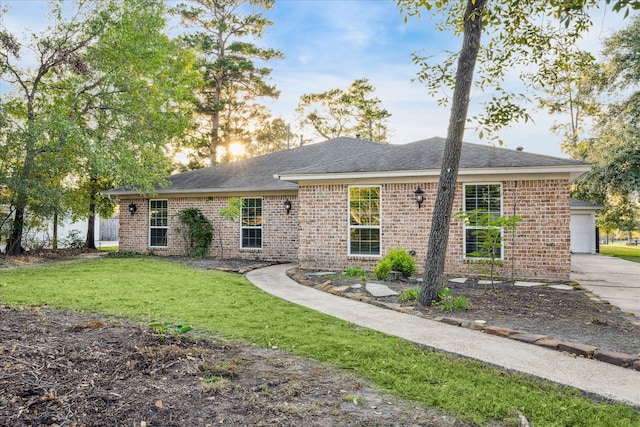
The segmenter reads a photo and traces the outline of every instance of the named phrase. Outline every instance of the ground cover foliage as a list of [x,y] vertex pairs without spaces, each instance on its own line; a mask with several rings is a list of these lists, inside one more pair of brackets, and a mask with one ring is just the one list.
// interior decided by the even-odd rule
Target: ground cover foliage
[[[107,339],[92,337],[85,344],[106,343],[112,346],[86,355],[87,362],[93,357],[94,369],[112,350],[125,365],[117,369],[123,383],[106,385],[101,400],[109,401],[108,397],[131,378],[136,383],[133,373],[125,370],[127,361],[141,357],[125,349],[127,340],[146,335],[158,341],[142,343],[136,348],[150,347],[153,357],[164,354],[163,346],[195,345],[187,337],[207,338],[202,346],[210,348],[212,339],[232,348],[238,341],[255,343],[264,360],[274,359],[298,355],[330,363],[359,377],[355,380],[339,370],[337,375],[321,373],[340,386],[331,392],[341,394],[333,403],[335,411],[313,412],[318,399],[290,366],[296,362],[269,365],[267,375],[251,366],[240,374],[247,383],[231,378],[224,392],[212,395],[200,378],[207,378],[203,373],[190,377],[194,384],[200,384],[195,395],[182,394],[194,387],[174,388],[170,397],[147,391],[169,386],[177,375],[157,367],[198,370],[189,358],[189,352],[200,355],[198,348],[178,350],[167,362],[145,362],[156,367],[154,387],[132,394],[141,399],[139,421],[154,411],[162,412],[164,423],[180,418],[177,401],[189,402],[189,413],[201,415],[211,410],[229,425],[410,425],[470,425],[478,424],[518,425],[520,413],[537,425],[633,425],[640,422],[638,411],[625,406],[595,403],[577,391],[503,372],[444,354],[431,352],[400,340],[287,303],[257,290],[243,276],[204,270],[152,258],[109,258],[0,270],[0,300],[9,306],[42,306],[97,313],[99,318],[65,312],[66,320],[51,321],[52,327],[45,327],[48,310],[3,310],[2,319],[21,313],[2,324],[2,356],[16,363],[11,352],[27,347],[45,356],[53,346],[37,346],[38,339],[61,339],[60,335],[71,334],[74,325],[95,322],[112,325],[116,316],[129,316],[147,322],[151,320],[161,321],[168,325],[192,325],[194,329],[184,336],[162,338],[149,329],[134,329],[126,323],[119,333]],[[234,403],[260,400],[261,395],[251,388],[274,379],[265,407],[272,408],[273,417],[257,420],[211,409],[224,404],[236,392],[245,394]],[[3,416],[16,416],[16,409],[30,402],[53,402],[60,393],[50,393],[47,387],[33,388],[33,373],[24,373],[26,395],[15,394],[2,404]],[[379,387],[413,403],[396,412],[389,412],[382,393],[373,397],[358,393],[369,381]],[[279,377],[293,375],[301,390],[288,391],[276,383]],[[359,405],[357,415],[351,417],[338,409],[361,398],[371,403]],[[109,328],[89,327],[72,333],[75,341],[84,334],[101,333]],[[9,345],[6,331],[16,330],[21,343]],[[55,366],[68,365],[79,371],[90,371],[62,363],[67,358],[54,354]],[[75,352],[71,343],[54,346],[70,353]],[[280,394],[298,393],[304,404]],[[5,374],[0,376],[9,385],[20,381]],[[217,358],[221,361],[234,359],[234,351]],[[108,409],[123,402],[119,398],[105,404]],[[76,423],[91,422],[68,418],[58,422]],[[41,386],[57,380],[42,378]],[[172,407],[177,408],[172,418],[168,418]],[[15,359],[28,360],[16,353]],[[328,412],[337,418],[326,418]],[[43,366],[34,362],[30,367]],[[424,407],[436,408],[437,413]],[[443,413],[450,415],[446,422]]]

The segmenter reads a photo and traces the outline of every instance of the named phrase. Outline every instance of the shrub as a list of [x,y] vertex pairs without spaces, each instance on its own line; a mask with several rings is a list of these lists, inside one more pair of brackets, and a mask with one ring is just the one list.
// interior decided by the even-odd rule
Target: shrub
[[392,264],[391,260],[386,257],[379,262],[376,266],[374,270],[374,274],[377,279],[382,280],[386,280],[388,277],[392,269]]
[[[390,271],[398,271],[402,273],[404,277],[411,277],[417,270],[414,259],[408,252],[401,248],[393,248],[388,253],[383,260],[379,262],[376,268],[387,261],[390,263]],[[388,272],[383,279],[376,274],[377,279],[383,280],[388,277]],[[385,267],[381,267],[383,272]]]
[[178,228],[175,232],[182,233],[185,241],[186,251],[195,258],[202,258],[207,255],[213,235],[213,225],[199,209],[195,208],[186,208],[175,214],[185,230]]

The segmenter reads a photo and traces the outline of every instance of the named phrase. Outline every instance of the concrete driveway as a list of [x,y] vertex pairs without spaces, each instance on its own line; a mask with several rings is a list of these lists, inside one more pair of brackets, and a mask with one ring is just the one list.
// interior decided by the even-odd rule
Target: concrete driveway
[[640,320],[640,264],[618,258],[598,254],[594,255],[584,254],[572,254],[572,260],[571,279],[577,282],[582,286],[613,305],[625,312],[632,313]]

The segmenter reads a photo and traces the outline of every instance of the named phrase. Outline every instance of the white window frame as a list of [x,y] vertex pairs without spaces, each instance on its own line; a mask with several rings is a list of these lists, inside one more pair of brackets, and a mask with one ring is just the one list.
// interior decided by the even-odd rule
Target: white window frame
[[[382,185],[355,185],[348,187],[347,223],[348,227],[347,234],[348,247],[347,249],[349,257],[380,257],[382,252]],[[353,225],[351,222],[351,190],[355,188],[377,188],[378,190],[379,198],[378,225]],[[352,253],[352,247],[351,234],[353,229],[377,229],[379,238],[378,245],[378,253]]]
[[[464,183],[462,196],[463,200],[463,211],[466,212],[474,209],[468,209],[467,204],[467,199],[466,195],[467,191],[467,187],[476,186],[474,187],[498,185],[499,189],[500,199],[498,216],[503,216],[503,209],[504,197],[503,186],[501,182],[482,182],[478,183]],[[471,230],[487,228],[468,224],[465,220],[463,231],[463,256],[465,260],[485,260],[491,258],[486,258],[470,256],[467,256],[467,245],[467,231]],[[499,226],[502,243],[502,247],[500,249],[500,257],[497,259],[504,260],[504,228]],[[495,212],[489,209],[488,213]]]
[[[263,197],[243,197],[242,200],[243,204],[241,209],[240,222],[240,249],[245,250],[260,250],[263,248],[264,240],[263,223],[264,201]],[[257,207],[245,207],[245,200],[260,200],[260,214],[252,217],[248,216],[245,218],[250,219],[259,218],[261,224],[257,225],[244,225],[245,217],[245,211],[248,209],[255,208]],[[250,246],[244,247],[244,230],[260,230],[260,246]]]
[[[149,222],[148,245],[149,247],[166,248],[168,245],[168,199],[149,199]],[[152,207],[153,202],[164,202],[166,205],[166,212],[165,225],[153,225],[153,215],[155,211]],[[165,245],[152,245],[152,230],[161,230],[165,230]]]

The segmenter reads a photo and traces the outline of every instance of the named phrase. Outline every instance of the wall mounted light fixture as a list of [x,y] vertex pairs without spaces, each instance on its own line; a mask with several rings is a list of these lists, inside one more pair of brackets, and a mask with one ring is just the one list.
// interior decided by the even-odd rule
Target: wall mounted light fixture
[[418,205],[418,208],[420,208],[422,203],[424,202],[424,191],[418,186],[416,190],[414,191],[415,199]]
[[287,214],[289,214],[292,207],[292,204],[290,200],[288,199],[287,198],[284,202],[284,206]]
[[129,211],[132,214],[130,215],[134,215],[135,214],[137,210],[137,205],[133,202],[128,205]]

